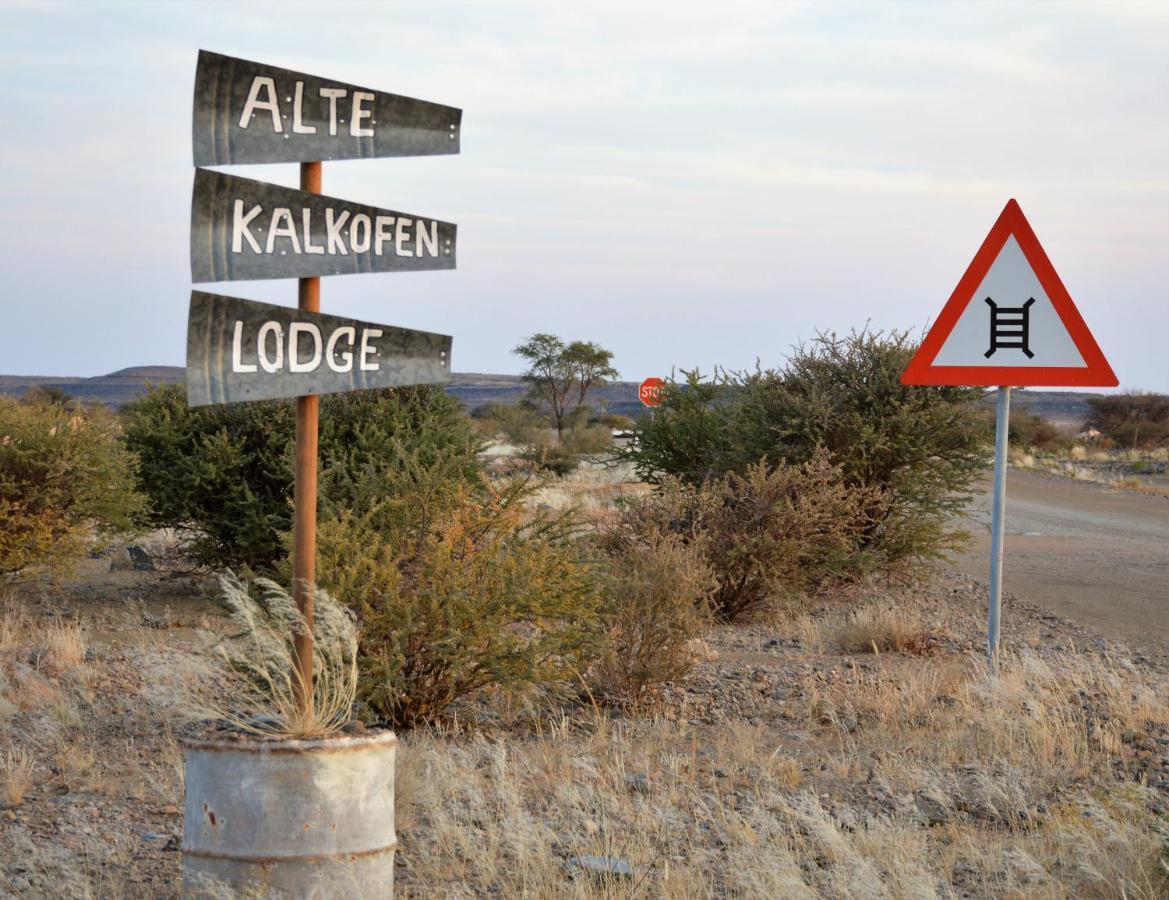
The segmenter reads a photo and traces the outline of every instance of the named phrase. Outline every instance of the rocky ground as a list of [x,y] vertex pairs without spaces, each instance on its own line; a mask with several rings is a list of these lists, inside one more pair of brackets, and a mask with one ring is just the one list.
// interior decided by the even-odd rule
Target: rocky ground
[[[1130,650],[1010,597],[1004,611],[1006,646],[999,678],[987,678],[982,651],[983,590],[976,581],[943,572],[909,585],[874,585],[792,608],[764,624],[717,627],[695,651],[701,661],[686,682],[669,686],[652,708],[635,713],[579,703],[539,711],[489,695],[464,704],[439,729],[403,735],[399,764],[400,896],[929,896],[1158,897],[1169,892],[1169,659]],[[208,652],[219,626],[204,582],[162,571],[108,571],[110,559],[89,560],[73,579],[8,586],[0,623],[0,893],[14,897],[177,897],[182,783],[179,737],[194,726],[183,697],[190,682],[216,677]]]

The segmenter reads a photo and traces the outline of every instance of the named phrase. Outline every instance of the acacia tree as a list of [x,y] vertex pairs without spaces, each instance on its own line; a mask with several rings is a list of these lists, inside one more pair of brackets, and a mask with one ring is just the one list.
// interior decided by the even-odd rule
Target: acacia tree
[[528,367],[521,377],[528,385],[532,398],[550,408],[556,426],[558,437],[562,437],[565,421],[572,421],[572,415],[583,406],[590,390],[616,377],[618,373],[611,365],[613,353],[592,342],[576,341],[566,345],[558,336],[537,332],[512,351],[528,362]]

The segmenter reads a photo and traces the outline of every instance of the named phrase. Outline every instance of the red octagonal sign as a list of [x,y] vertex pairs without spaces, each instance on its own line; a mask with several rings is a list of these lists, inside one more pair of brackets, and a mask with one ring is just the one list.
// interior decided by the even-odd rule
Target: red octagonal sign
[[665,401],[665,381],[658,377],[649,377],[642,382],[639,389],[639,398],[644,405],[651,408],[658,407]]

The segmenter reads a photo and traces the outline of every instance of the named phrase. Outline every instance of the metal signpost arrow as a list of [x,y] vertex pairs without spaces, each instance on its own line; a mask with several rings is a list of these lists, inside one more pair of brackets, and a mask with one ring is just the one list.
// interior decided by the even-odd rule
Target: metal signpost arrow
[[382,325],[202,292],[192,291],[187,336],[187,394],[189,406],[283,398],[448,381],[452,340],[449,336]]
[[193,108],[193,155],[195,166],[300,162],[300,191],[199,168],[195,172],[191,219],[191,266],[193,282],[298,277],[298,311],[197,292],[192,293],[189,344],[188,393],[192,405],[296,395],[293,594],[308,627],[295,641],[297,694],[304,710],[311,710],[317,490],[318,394],[323,392],[447,380],[451,338],[320,315],[320,275],[454,269],[456,225],[432,219],[321,196],[321,161],[459,153],[461,110],[200,50],[196,73]]
[[992,501],[990,579],[988,602],[988,658],[992,670],[996,670],[999,644],[1010,386],[1117,386],[1117,379],[1017,203],[1010,199],[900,379],[910,385],[997,386],[995,457]]
[[362,158],[459,154],[460,146],[461,110],[449,107],[200,50],[197,66],[193,110],[193,153],[195,166],[255,163],[305,162]]
[[455,269],[457,228],[454,224],[323,196],[317,191],[297,190],[199,168],[195,173],[191,212],[190,251],[192,278],[195,283],[403,271]]

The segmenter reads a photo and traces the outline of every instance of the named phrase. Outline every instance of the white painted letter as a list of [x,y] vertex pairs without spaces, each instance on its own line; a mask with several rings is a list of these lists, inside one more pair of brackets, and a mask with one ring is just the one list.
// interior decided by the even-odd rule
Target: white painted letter
[[251,221],[262,212],[262,207],[257,205],[245,215],[243,214],[244,200],[236,199],[234,205],[233,224],[232,253],[242,253],[242,238],[246,237],[254,253],[261,253],[260,245],[255,240],[248,227]]
[[[436,257],[439,255],[438,246],[437,221],[428,221],[418,220],[416,224],[417,248],[417,256],[423,256],[423,244],[425,244],[430,256]],[[429,226],[429,234],[427,230]]]
[[[295,227],[289,208],[276,208],[273,212],[272,218],[270,222],[266,249],[266,253],[270,254],[274,252],[275,239],[279,236],[287,237],[292,241],[293,251],[298,254],[302,251],[295,231]],[[287,225],[281,226],[277,223],[282,221]]]
[[338,217],[334,218],[334,211],[331,207],[326,209],[326,231],[328,254],[348,255],[348,250],[341,236],[341,229],[350,216],[349,211],[343,209]]
[[329,99],[330,113],[330,129],[329,134],[335,136],[337,133],[337,99],[347,96],[347,90],[338,88],[326,88],[322,87],[319,92],[321,96]]
[[[349,231],[351,247],[355,253],[364,253],[369,251],[371,238],[371,223],[368,215],[359,213],[353,217]],[[360,239],[358,235],[359,225],[361,233]]]
[[[275,373],[281,371],[283,367],[283,330],[279,322],[267,321],[260,327],[257,338],[257,348],[259,363],[266,373]],[[276,351],[274,360],[269,358],[268,353],[267,340],[269,333],[276,337]]]
[[367,357],[373,355],[377,355],[377,348],[369,344],[371,338],[377,338],[383,336],[383,330],[374,328],[363,328],[360,352],[360,371],[376,371],[380,368],[377,359],[371,362],[367,361]]
[[[289,338],[289,371],[293,373],[302,373],[314,371],[320,364],[322,356],[322,340],[320,331],[317,325],[313,323],[294,322],[290,325]],[[305,363],[300,362],[299,345],[299,337],[300,333],[311,334],[313,341],[313,354],[309,361]]]
[[302,231],[305,253],[310,254],[321,255],[325,253],[325,249],[323,245],[313,245],[311,242],[311,210],[307,207],[302,210],[303,231]]
[[[253,81],[239,121],[239,126],[246,129],[249,125],[251,117],[257,109],[270,110],[274,132],[282,132],[282,127],[274,80],[270,77],[256,76]],[[260,100],[259,95],[261,88],[267,89],[268,100]]]
[[237,320],[234,327],[232,361],[232,371],[236,373],[250,373],[258,371],[256,364],[244,364],[242,361],[242,335],[244,322]]
[[389,242],[393,240],[392,229],[395,219],[391,216],[379,216],[375,217],[375,254],[379,256],[382,255],[382,248],[384,243]]
[[317,131],[315,125],[305,126],[302,121],[302,107],[304,82],[298,80],[295,87],[293,111],[293,122],[292,129],[294,133],[301,134],[315,134]]
[[336,373],[346,373],[351,371],[353,366],[353,353],[349,350],[343,351],[340,355],[341,364],[337,363],[336,348],[338,340],[343,336],[347,338],[348,345],[351,349],[355,342],[356,329],[352,326],[343,326],[333,332],[328,341],[325,354],[326,360],[330,368]]
[[373,111],[361,109],[361,104],[365,101],[371,101],[375,99],[375,94],[361,91],[355,91],[352,103],[350,125],[350,135],[358,137],[374,137],[374,129],[358,127],[362,119],[371,118]]
[[406,230],[413,223],[412,219],[402,217],[398,217],[396,224],[394,242],[396,255],[400,256],[413,257],[414,253],[408,248],[404,246],[405,242],[410,238]]

